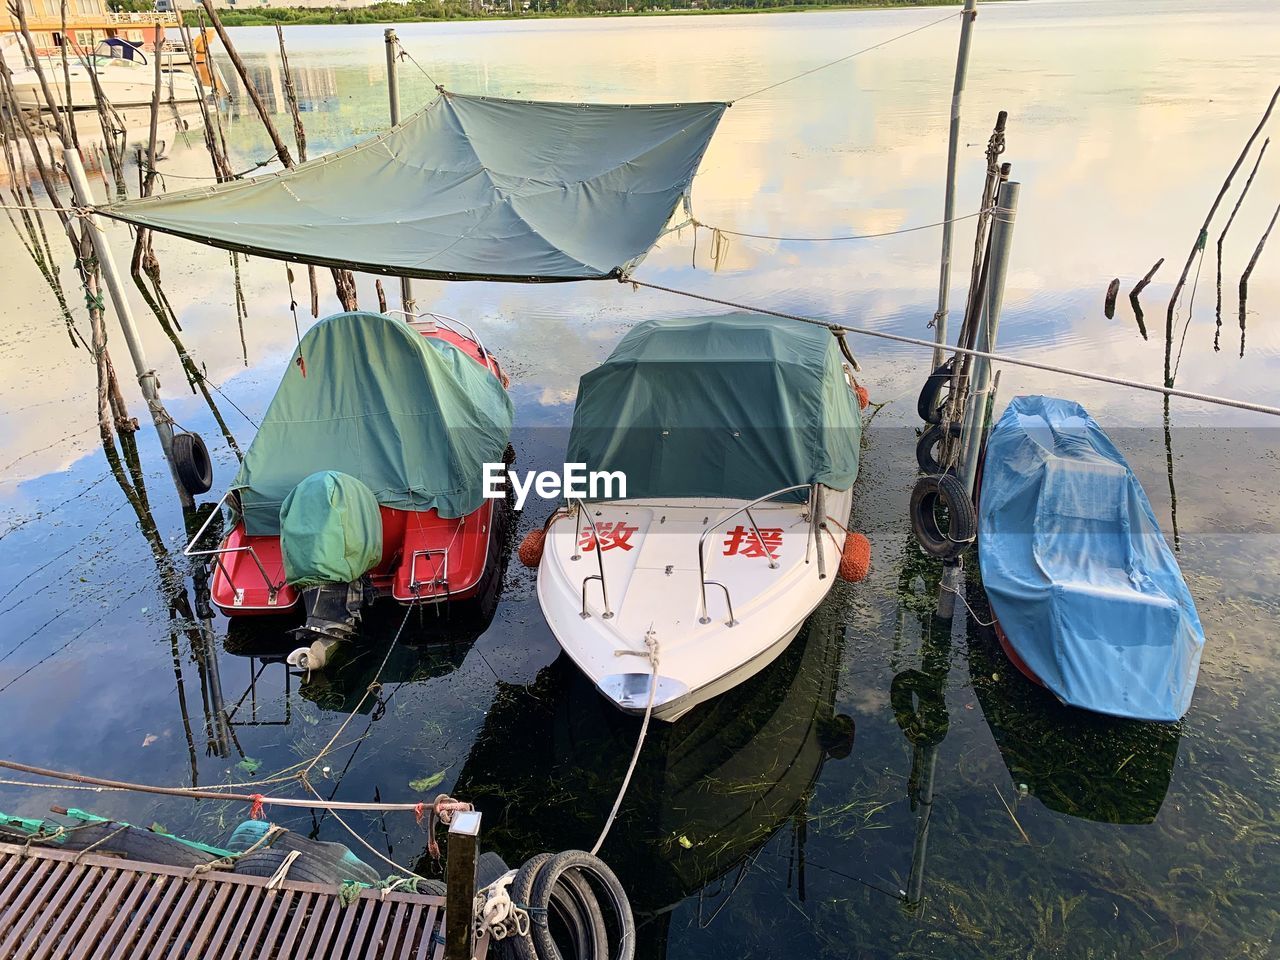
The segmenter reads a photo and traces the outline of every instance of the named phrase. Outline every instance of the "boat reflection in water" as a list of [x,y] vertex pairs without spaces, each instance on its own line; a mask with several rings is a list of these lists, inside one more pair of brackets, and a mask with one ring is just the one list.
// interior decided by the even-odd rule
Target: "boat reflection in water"
[[[835,602],[827,602],[812,615],[803,631],[775,663],[734,690],[699,707],[671,725],[651,724],[629,791],[601,853],[628,889],[639,928],[641,956],[664,956],[669,914],[686,898],[697,894],[699,924],[708,925],[732,896],[764,844],[789,822],[796,825],[796,842],[802,843],[808,798],[825,762],[849,756],[855,736],[852,718],[833,714],[843,639]],[[519,864],[538,852],[590,848],[604,823],[631,757],[640,725],[597,695],[590,681],[563,655],[526,687],[503,684],[451,792],[472,802],[484,814],[484,846]]]
[[[337,646],[324,670],[302,673],[298,693],[326,711],[372,713],[381,699],[364,696],[376,678],[383,686],[422,682],[447,675],[460,667],[474,642],[490,628],[500,598],[502,578],[511,550],[510,537],[506,538],[493,587],[469,607],[450,610],[421,605],[404,608],[391,604],[378,604],[366,611],[357,638]],[[226,653],[249,660],[249,684],[227,708],[234,725],[287,725],[291,710],[290,699],[295,674],[285,660],[296,644],[292,629],[303,620],[299,610],[293,618],[236,618],[229,621],[224,646]],[[258,717],[258,683],[268,671],[282,681],[284,692],[284,715],[268,719]],[[276,703],[274,696],[267,696],[267,703]]]
[[[1112,718],[1067,707],[1046,690],[1025,678],[1005,658],[992,628],[980,626],[970,618],[969,659],[972,687],[1016,790],[1035,797],[1050,810],[1093,821],[1117,824],[1147,824],[1154,821],[1169,789],[1183,725]],[[969,602],[985,623],[991,619],[981,590],[970,589]]]

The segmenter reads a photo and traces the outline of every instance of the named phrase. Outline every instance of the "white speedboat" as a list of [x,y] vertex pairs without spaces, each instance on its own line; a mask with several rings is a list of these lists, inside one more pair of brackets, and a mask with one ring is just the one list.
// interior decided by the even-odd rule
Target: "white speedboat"
[[[91,109],[96,107],[95,78],[107,101],[115,107],[151,105],[155,81],[154,68],[139,49],[128,43],[103,41],[91,57],[69,57],[68,63],[70,103],[71,109]],[[161,102],[195,102],[201,98],[202,90],[194,75],[185,69],[161,67]],[[46,108],[46,103],[36,69],[15,70],[12,77],[17,103],[23,108],[35,110]],[[68,101],[68,86],[60,57],[41,59],[41,68],[59,108],[66,109]]]
[[566,460],[595,471],[625,474],[626,494],[575,500],[552,516],[546,528],[538,574],[538,599],[558,642],[601,693],[622,710],[672,721],[763,669],[784,650],[833,585],[845,553],[853,484],[858,468],[861,416],[851,371],[844,365],[836,339],[824,328],[752,315],[647,321],[632,329],[603,365],[582,378]]

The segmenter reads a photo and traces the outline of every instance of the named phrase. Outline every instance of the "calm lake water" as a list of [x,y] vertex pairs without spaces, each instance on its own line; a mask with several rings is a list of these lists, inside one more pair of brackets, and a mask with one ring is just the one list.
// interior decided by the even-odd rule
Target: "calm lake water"
[[[977,584],[950,631],[930,618],[939,570],[913,546],[905,513],[914,470],[914,402],[929,356],[909,348],[854,338],[873,400],[886,403],[869,430],[853,523],[872,538],[874,571],[864,584],[839,585],[783,659],[750,683],[652,736],[604,853],[633,895],[644,957],[1274,958],[1280,933],[1280,584],[1274,424],[1267,418],[1175,400],[1166,432],[1159,398],[1008,366],[1000,396],[1044,392],[1082,400],[1128,453],[1183,564],[1208,637],[1196,698],[1186,720],[1171,727],[1105,721],[1063,709],[1014,671],[993,641]],[[306,685],[279,662],[292,645],[281,626],[233,631],[216,618],[212,657],[193,657],[191,624],[170,614],[152,547],[180,555],[185,529],[149,424],[138,434],[157,536],[150,541],[97,446],[92,364],[68,339],[51,292],[8,227],[0,228],[0,466],[0,717],[13,759],[157,784],[232,783],[263,777],[314,755],[361,697],[401,618],[387,610],[350,664]],[[1280,6],[1259,2],[1058,2],[982,5],[964,113],[958,211],[976,209],[986,140],[997,110],[1009,110],[1008,159],[1023,186],[1000,341],[1026,357],[1157,383],[1162,373],[1164,305],[1209,204],[1280,78]],[[510,860],[592,842],[612,801],[637,733],[564,664],[538,609],[532,575],[513,561],[492,623],[480,631],[415,616],[389,664],[378,706],[366,703],[315,780],[322,793],[352,800],[429,798],[442,789],[475,801],[484,813],[484,843]],[[694,183],[693,209],[702,222],[753,233],[811,236],[881,232],[939,220],[957,20],[737,104],[727,114]],[[930,9],[801,15],[397,26],[412,61],[402,66],[405,105],[426,103],[434,80],[460,92],[565,100],[653,101],[731,98],[943,16]],[[934,307],[939,236],[935,229],[869,242],[815,244],[734,238],[715,265],[708,231],[667,236],[637,276],[717,296],[923,337]],[[536,287],[418,282],[420,303],[471,322],[513,372],[521,468],[558,465],[578,380],[639,319],[717,311],[673,296],[606,283]],[[157,236],[165,288],[232,432],[247,444],[296,340],[285,267],[261,259],[237,264],[248,315],[240,331],[230,255]],[[1280,404],[1280,239],[1272,238],[1251,279],[1242,354],[1236,283],[1280,197],[1280,157],[1267,156],[1223,246],[1221,351],[1214,352],[1218,217],[1194,294],[1183,297],[1178,330],[1190,316],[1178,386]],[[349,144],[387,125],[381,27],[290,27],[286,33],[313,155]],[[0,809],[35,817],[59,802],[216,842],[248,812],[242,805],[16,785],[0,781]],[[210,441],[221,494],[236,463],[203,400],[189,391],[172,346],[140,303],[139,316],[173,416]],[[430,872],[423,831],[402,814],[348,821],[390,859]],[[236,29],[234,37],[270,102],[284,110],[274,30]],[[210,171],[198,128],[167,136],[166,189],[199,185]],[[245,170],[272,153],[248,104],[237,99],[224,122],[235,166]],[[1103,317],[1103,291],[1115,275],[1126,292],[1160,256],[1168,259],[1144,295],[1152,339],[1143,341],[1124,295],[1112,321]],[[287,826],[357,845],[332,817],[297,816]],[[959,224],[953,304],[962,298],[972,225]],[[220,737],[208,718],[219,685],[233,735]],[[517,537],[546,517],[547,504],[526,509]],[[74,315],[83,323],[82,296],[67,282]],[[123,261],[131,240],[112,226]],[[130,381],[132,413],[147,417]]]

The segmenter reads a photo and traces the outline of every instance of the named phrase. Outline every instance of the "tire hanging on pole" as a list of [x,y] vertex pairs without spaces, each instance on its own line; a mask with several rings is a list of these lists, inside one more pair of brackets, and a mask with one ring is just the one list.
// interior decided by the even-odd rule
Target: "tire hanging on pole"
[[943,441],[947,431],[953,439],[960,437],[962,432],[962,425],[958,423],[947,424],[936,423],[927,426],[918,439],[916,447],[916,457],[920,471],[925,474],[934,475],[950,472],[954,469],[944,465],[940,457],[941,451],[935,452]]
[[[973,504],[961,480],[952,474],[921,476],[913,489],[910,502],[910,515],[913,532],[923,551],[931,557],[947,560],[958,558],[977,537],[977,519]],[[937,509],[940,505],[946,510],[948,522],[945,531],[938,520]]]
[[929,424],[941,423],[943,406],[942,395],[943,391],[949,388],[955,371],[956,357],[952,356],[931,373],[923,386],[917,402],[917,411],[921,420]]
[[211,489],[213,481],[212,463],[206,446],[198,433],[180,432],[173,435],[172,452],[175,472],[185,491],[192,496],[202,495]]

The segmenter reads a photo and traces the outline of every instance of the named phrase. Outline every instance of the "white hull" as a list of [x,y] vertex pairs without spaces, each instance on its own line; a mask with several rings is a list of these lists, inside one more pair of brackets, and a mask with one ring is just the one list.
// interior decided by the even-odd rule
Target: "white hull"
[[[596,503],[587,507],[607,548],[600,554],[582,547],[591,543],[587,519],[570,515],[556,519],[548,532],[538,578],[538,595],[544,614],[561,646],[608,700],[625,712],[643,715],[649,699],[652,673],[645,636],[651,633],[660,663],[652,716],[672,722],[698,705],[733,688],[770,664],[790,643],[836,581],[845,532],[830,521],[815,542],[806,504],[766,502],[750,510],[777,563],[773,567],[752,533],[750,521],[742,514],[722,524],[717,522],[746,503],[721,499]],[[825,490],[825,513],[843,526],[851,512],[851,491]],[[707,586],[704,612],[697,542],[708,528],[704,549]],[[584,577],[598,577],[602,560],[609,603],[607,618],[598,578],[586,581],[585,617],[583,603]],[[625,524],[626,543],[611,543],[618,523]],[[709,581],[724,583],[732,603],[732,626],[724,590]]]
[[[152,67],[113,62],[99,70],[98,82],[107,101],[115,107],[150,105],[153,97],[154,75]],[[195,102],[201,98],[200,88],[192,73],[176,71],[161,73],[161,102]],[[33,69],[14,73],[13,80],[17,103],[25,109],[42,110],[46,105],[39,79]],[[72,109],[92,109],[96,107],[94,84],[82,64],[71,63],[70,103]],[[67,89],[61,63],[41,64],[59,108],[65,109],[67,102]]]

